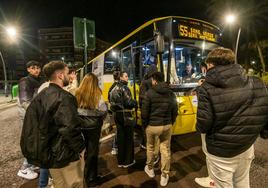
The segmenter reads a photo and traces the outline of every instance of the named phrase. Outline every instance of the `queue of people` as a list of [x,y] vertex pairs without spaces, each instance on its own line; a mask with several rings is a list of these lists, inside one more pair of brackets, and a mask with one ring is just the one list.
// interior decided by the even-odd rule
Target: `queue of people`
[[[54,188],[71,187],[93,187],[99,184],[101,178],[98,174],[98,164],[99,142],[103,121],[107,113],[107,107],[103,99],[101,89],[98,82],[98,78],[92,73],[86,75],[79,86],[73,86],[76,81],[74,73],[61,61],[52,61],[44,66],[43,71],[48,80],[47,85],[35,96],[35,92],[42,83],[36,81],[40,73],[41,68],[34,62],[27,64],[29,77],[21,80],[19,88],[20,98],[20,106],[25,106],[26,112],[24,120],[21,138],[21,147],[27,166],[20,169],[18,175],[25,178],[33,179],[38,176],[31,168],[40,166],[40,176],[39,187],[46,187],[42,183],[46,184],[49,176],[53,179]],[[202,134],[202,147],[206,157],[209,177],[195,179],[196,183],[204,187],[249,187],[249,169],[254,156],[254,143],[258,135],[268,139],[268,129],[267,125],[268,113],[268,92],[265,84],[259,78],[247,76],[243,68],[239,65],[234,63],[234,54],[231,50],[224,48],[216,48],[209,53],[206,60],[207,70],[206,76],[196,91],[198,97],[197,130]],[[164,81],[164,75],[157,71],[157,67],[152,70],[143,82],[147,87],[141,91],[139,104],[141,111],[144,140],[143,145],[146,145],[146,153],[147,159],[143,171],[151,178],[155,177],[154,165],[159,152],[161,156],[161,167],[160,186],[167,186],[170,174],[171,151],[170,147],[171,143],[172,127],[178,114],[178,106],[175,94]],[[133,115],[138,104],[133,98],[128,87],[128,73],[117,71],[114,75],[115,81],[109,91],[110,110],[112,111],[116,126],[116,134],[114,144],[119,168],[129,168],[135,164],[134,149],[134,133],[135,119]],[[30,97],[25,97],[24,92],[30,90]],[[39,67],[39,71],[33,72],[34,66]],[[72,93],[63,89],[72,88]],[[25,85],[26,79],[29,85]]]

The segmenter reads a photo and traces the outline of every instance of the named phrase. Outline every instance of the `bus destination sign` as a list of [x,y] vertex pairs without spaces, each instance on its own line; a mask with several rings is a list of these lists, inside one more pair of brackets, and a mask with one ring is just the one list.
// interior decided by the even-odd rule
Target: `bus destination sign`
[[212,26],[205,23],[193,20],[180,20],[177,28],[178,28],[179,37],[182,38],[187,38],[191,39],[204,40],[217,43],[219,39],[219,35],[220,31],[219,32],[218,28]]

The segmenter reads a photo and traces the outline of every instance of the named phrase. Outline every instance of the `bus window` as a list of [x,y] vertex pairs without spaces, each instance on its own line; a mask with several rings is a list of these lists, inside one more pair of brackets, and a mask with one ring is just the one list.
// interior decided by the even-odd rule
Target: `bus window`
[[141,62],[142,60],[141,64],[143,68],[142,72],[143,76],[145,75],[148,69],[152,64],[156,64],[157,60],[156,55],[154,44],[154,41],[152,41],[142,45],[141,52]]
[[119,54],[116,53],[118,52],[112,51],[109,53],[105,54],[104,63],[104,74],[110,74],[114,72],[114,71],[119,69],[120,68],[119,61]]
[[122,53],[121,57],[122,59],[121,70],[127,72],[129,79],[130,82],[133,81],[133,68],[135,67],[132,67],[132,62],[131,49],[129,48],[121,52]]
[[208,51],[197,48],[177,45],[176,46],[174,50],[175,54],[175,62],[176,72],[178,79],[179,83],[188,83],[195,82],[203,76],[201,68],[203,62],[206,55],[207,55]]
[[[155,50],[154,41],[152,41],[142,45],[143,46],[141,52],[142,62],[141,64],[143,68],[143,72],[142,76],[144,76],[145,75],[147,71],[150,66],[157,65],[157,66],[160,71],[160,65],[158,65],[158,59],[157,54]],[[165,46],[165,50],[163,54],[162,53],[162,57],[164,72],[165,79],[166,81],[166,77],[169,53],[169,45],[166,41]]]

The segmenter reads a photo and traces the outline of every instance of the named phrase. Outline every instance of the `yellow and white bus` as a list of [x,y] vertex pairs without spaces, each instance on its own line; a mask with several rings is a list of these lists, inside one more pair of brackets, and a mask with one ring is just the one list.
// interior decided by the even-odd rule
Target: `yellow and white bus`
[[[197,82],[204,72],[202,72],[202,64],[206,56],[210,50],[220,45],[221,39],[221,30],[216,26],[207,22],[191,18],[175,16],[169,16],[151,20],[145,23],[99,55],[88,63],[92,72],[98,76],[105,100],[107,101],[108,97],[108,91],[113,82],[113,78],[112,74],[114,70],[119,69],[128,73],[129,77],[129,85],[132,91],[134,98],[138,101],[139,86],[148,67],[153,64],[157,65],[158,70],[164,73],[166,82],[170,83],[170,86],[176,95],[179,107],[178,117],[173,127],[173,135],[183,134],[195,131],[197,104],[197,98],[191,91],[197,86]],[[140,110],[136,111],[137,124],[141,124],[140,117]]]

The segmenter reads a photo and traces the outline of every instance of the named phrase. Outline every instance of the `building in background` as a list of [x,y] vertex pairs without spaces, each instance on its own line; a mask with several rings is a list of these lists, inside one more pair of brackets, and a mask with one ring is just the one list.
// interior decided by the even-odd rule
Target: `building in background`
[[[52,60],[64,60],[70,67],[78,68],[83,66],[83,49],[74,49],[73,38],[73,31],[72,27],[64,27],[60,28],[54,28],[38,29],[38,40],[34,41],[27,41],[30,43],[26,43],[22,40],[17,44],[12,44],[14,45],[6,44],[0,37],[0,51],[2,52],[3,56],[6,66],[7,74],[7,78],[9,81],[14,80],[13,84],[17,83],[20,78],[27,75],[26,67],[26,63],[30,60],[35,60],[40,61],[43,65]],[[98,55],[111,46],[112,45],[97,38],[96,41],[96,47],[95,51],[88,51],[88,61]],[[4,76],[2,63],[0,60],[0,90],[3,89]]]
[[[83,49],[76,49],[74,48],[73,37],[73,28],[71,27],[63,27],[61,28],[53,28],[39,29],[38,33],[40,54],[40,58],[43,63],[53,60],[58,60],[60,59],[67,63],[70,66],[75,67],[79,67],[83,66]],[[94,51],[88,51],[88,54],[89,60],[91,59],[102,52],[109,47],[110,47],[110,44],[99,39],[96,39],[96,50]]]

